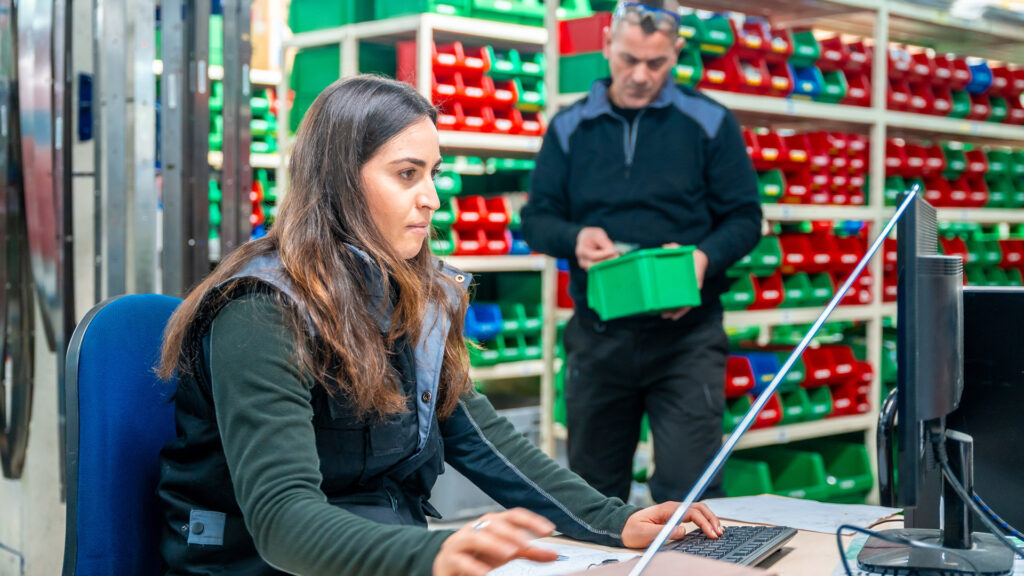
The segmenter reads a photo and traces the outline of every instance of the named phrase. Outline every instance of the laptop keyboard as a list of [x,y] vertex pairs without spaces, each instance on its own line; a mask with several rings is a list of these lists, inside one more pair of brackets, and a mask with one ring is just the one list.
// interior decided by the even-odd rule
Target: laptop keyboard
[[673,550],[708,558],[743,565],[754,565],[761,561],[778,549],[798,532],[793,528],[773,526],[761,526],[725,526],[723,535],[716,539],[709,538],[700,530],[689,533],[681,539],[664,545],[662,550]]

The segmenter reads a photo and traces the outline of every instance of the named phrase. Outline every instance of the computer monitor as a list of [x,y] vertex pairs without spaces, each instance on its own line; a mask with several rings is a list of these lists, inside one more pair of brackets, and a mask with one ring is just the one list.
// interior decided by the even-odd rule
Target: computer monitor
[[[993,535],[972,532],[972,512],[944,480],[937,456],[939,444],[947,450],[952,471],[969,492],[973,481],[972,454],[973,443],[968,435],[946,430],[946,417],[958,407],[964,387],[964,343],[963,262],[959,257],[938,255],[937,213],[919,194],[910,202],[897,226],[898,285],[897,312],[897,471],[895,505],[905,508],[905,529],[883,531],[883,537],[871,537],[858,555],[858,563],[866,570],[888,574],[957,573],[1008,574],[1012,571],[1013,553]],[[918,513],[936,510],[940,492],[944,498],[941,530],[939,517]],[[889,467],[891,454],[879,453],[879,473]],[[925,542],[930,548],[895,543],[891,540]],[[883,407],[882,419],[888,415]]]

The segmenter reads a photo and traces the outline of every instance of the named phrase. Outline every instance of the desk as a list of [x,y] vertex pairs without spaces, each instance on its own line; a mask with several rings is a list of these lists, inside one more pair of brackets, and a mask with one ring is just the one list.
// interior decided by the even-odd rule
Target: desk
[[[774,572],[781,576],[828,576],[840,561],[840,557],[834,534],[806,531],[800,531],[778,551],[756,567]],[[559,543],[591,547],[620,552],[626,551],[635,552],[639,551],[616,548],[602,547],[561,537],[554,537],[543,540]],[[902,528],[902,520],[879,524],[878,529]],[[723,525],[729,526],[744,525],[745,523],[722,520]],[[854,535],[843,536],[844,548],[849,545]],[[696,530],[696,526],[691,523],[685,523],[688,532]]]

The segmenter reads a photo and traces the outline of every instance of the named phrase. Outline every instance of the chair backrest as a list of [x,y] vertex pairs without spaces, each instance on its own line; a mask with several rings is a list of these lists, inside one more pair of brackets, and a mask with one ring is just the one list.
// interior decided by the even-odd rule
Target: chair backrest
[[181,300],[168,296],[146,294],[117,297],[94,306],[74,331],[68,348],[65,383],[66,423],[67,524],[63,575],[157,575],[162,566],[158,547],[162,521],[156,490],[159,477],[158,455],[162,446],[175,437],[173,396],[177,382],[162,382],[156,375],[164,327]]

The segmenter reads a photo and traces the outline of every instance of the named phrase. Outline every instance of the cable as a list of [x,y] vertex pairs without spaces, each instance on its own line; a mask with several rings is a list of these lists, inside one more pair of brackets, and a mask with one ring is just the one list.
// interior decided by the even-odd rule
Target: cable
[[937,446],[938,457],[943,471],[944,476],[951,487],[955,490],[957,494],[979,517],[992,533],[996,537],[1016,555],[1024,559],[1024,549],[1019,548],[1003,534],[999,528],[980,508],[969,496],[966,491],[955,476],[948,462],[944,442],[939,442]]
[[980,576],[980,573],[975,565],[964,555],[955,550],[908,538],[895,536],[846,524],[839,526],[836,532],[836,540],[839,550],[840,558],[847,576],[854,576],[847,561],[841,537],[844,529],[862,533],[888,542],[905,545],[913,548],[938,550],[957,557],[963,560],[973,572],[975,576]]
[[972,497],[985,513],[987,513],[992,520],[1000,525],[1003,530],[1008,536],[1012,536],[1024,541],[1024,535],[1019,531],[996,514],[981,498],[976,492],[972,491]]

